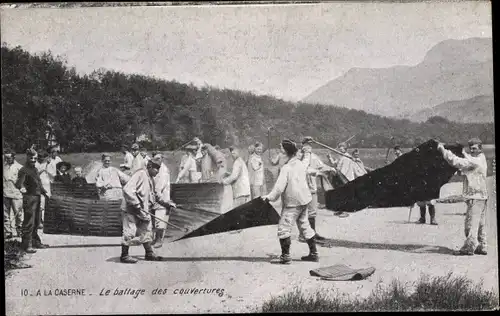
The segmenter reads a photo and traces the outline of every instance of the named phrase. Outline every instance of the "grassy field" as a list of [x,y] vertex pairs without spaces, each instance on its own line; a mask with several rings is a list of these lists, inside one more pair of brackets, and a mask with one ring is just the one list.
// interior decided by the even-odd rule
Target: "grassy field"
[[[372,168],[380,168],[384,165],[387,149],[360,148],[360,156],[365,165]],[[101,153],[75,153],[71,154],[62,154],[60,155],[63,160],[71,163],[73,167],[78,166],[84,167],[88,165],[92,162],[101,160]],[[182,152],[162,152],[165,158],[164,160],[171,172],[171,177],[175,178],[177,175],[181,158],[183,154]],[[495,156],[495,151],[494,146],[485,146],[484,151],[488,161],[488,175],[491,175],[492,171],[491,164],[492,160]],[[118,167],[123,161],[123,154],[119,152],[113,152],[115,153],[110,153],[112,157],[112,165]],[[263,153],[264,165],[274,173],[276,172],[277,168],[270,165],[269,152],[267,151]],[[325,149],[315,149],[314,151],[325,163],[329,161],[326,156],[329,151]],[[230,157],[229,151],[227,149],[223,151],[228,159],[228,165],[232,166],[232,160]],[[25,163],[25,155],[17,155],[17,160],[21,163]],[[246,160],[248,156],[248,152],[246,150],[242,150],[243,158]],[[274,149],[270,151],[273,158],[278,152],[278,151]],[[411,149],[403,149],[404,152],[408,152]],[[389,159],[393,157],[391,152]],[[337,154],[331,154],[335,157]]]
[[492,310],[498,307],[498,296],[493,292],[484,290],[481,284],[475,284],[470,280],[462,276],[453,276],[451,273],[444,277],[433,277],[423,276],[417,283],[413,292],[408,290],[403,283],[395,279],[387,289],[376,288],[367,299],[351,299],[334,292],[317,291],[314,295],[306,295],[298,288],[286,294],[272,298],[263,304],[262,311],[266,313],[279,312],[352,312],[375,311],[441,311],[446,310],[450,311],[467,310]]

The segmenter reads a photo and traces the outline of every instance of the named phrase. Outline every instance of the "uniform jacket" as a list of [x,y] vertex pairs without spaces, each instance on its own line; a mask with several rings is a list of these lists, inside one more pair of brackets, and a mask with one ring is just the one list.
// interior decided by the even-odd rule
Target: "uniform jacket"
[[248,170],[244,161],[241,157],[238,157],[233,164],[231,175],[230,175],[222,180],[222,184],[231,184],[233,191],[233,198],[236,198],[244,196],[248,196],[251,194],[250,187],[250,183],[248,174]]
[[282,195],[283,207],[294,207],[306,205],[311,202],[312,198],[310,190],[307,183],[306,174],[306,167],[303,162],[294,157],[293,156],[281,169],[278,178],[271,192],[267,196],[268,200],[275,201]]
[[153,180],[149,175],[146,169],[143,168],[135,172],[126,184],[123,189],[124,200],[126,204],[126,210],[130,210],[131,207],[135,208],[139,208],[148,214],[150,207],[152,207],[155,202],[154,184]]
[[487,162],[484,153],[480,153],[476,158],[464,152],[464,158],[461,158],[455,155],[449,150],[444,149],[443,158],[452,166],[460,170],[465,177],[463,185],[463,194],[465,198],[470,199],[486,200],[488,196],[486,181],[487,173]]
[[264,166],[263,161],[261,156],[254,153],[249,158],[248,165],[248,169],[250,184],[252,185],[259,186],[264,184]]
[[16,180],[17,182],[19,172],[23,166],[21,164],[14,160],[13,164],[4,164],[3,173],[3,196],[6,198],[18,199],[22,199],[22,194],[19,189],[15,186]]
[[113,188],[122,188],[125,183],[131,178],[121,171],[114,167],[111,166],[107,168],[101,168],[98,172],[96,178],[96,186],[98,189],[106,187],[106,185],[110,185],[112,189]]

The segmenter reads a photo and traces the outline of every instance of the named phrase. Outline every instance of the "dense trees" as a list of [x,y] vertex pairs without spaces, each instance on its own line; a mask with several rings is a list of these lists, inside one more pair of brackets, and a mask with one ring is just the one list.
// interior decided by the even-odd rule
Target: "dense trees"
[[473,136],[479,136],[487,143],[494,143],[494,124],[462,124],[451,122],[439,117],[434,117],[423,123],[416,123],[405,120],[395,120],[349,109],[313,104],[287,102],[270,96],[258,96],[249,92],[195,86],[133,74],[129,75],[118,72],[99,69],[88,75],[79,75],[62,60],[48,52],[40,55],[33,55],[17,47],[12,49],[3,44],[1,49],[2,67],[2,94],[4,146],[8,146],[18,151],[23,151],[35,141],[42,146],[48,129],[47,122],[53,123],[51,129],[66,152],[119,150],[121,143],[130,143],[139,135],[146,134],[150,141],[144,143],[151,149],[155,148],[165,150],[173,149],[195,136],[199,136],[205,141],[225,147],[234,144],[244,147],[257,140],[267,144],[269,127],[273,127],[271,142],[276,144],[279,137],[288,137],[298,140],[305,135],[314,137],[325,143],[333,145],[354,135],[351,145],[359,147],[384,147],[392,145],[394,140],[404,146],[413,146],[433,136],[447,142],[463,141]]

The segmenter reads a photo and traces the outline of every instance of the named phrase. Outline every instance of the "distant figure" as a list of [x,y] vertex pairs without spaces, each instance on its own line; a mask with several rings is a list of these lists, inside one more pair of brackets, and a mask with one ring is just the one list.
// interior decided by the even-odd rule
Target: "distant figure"
[[251,155],[255,152],[255,145],[253,144],[248,147],[248,154],[246,162],[246,163],[249,168],[249,163]]
[[122,152],[124,155],[124,163],[120,165],[121,170],[124,172],[129,172],[132,168],[134,157],[129,151],[129,149],[127,145],[122,145]]
[[[339,150],[343,155],[337,160],[332,158],[332,157],[329,153],[327,156],[332,166],[340,173],[349,181],[351,181],[355,179],[353,162],[352,157],[347,151],[347,145],[344,141],[337,146]],[[347,217],[350,215],[347,213],[342,211],[338,211],[333,214],[340,217]]]
[[12,226],[14,226],[16,235],[21,237],[22,233],[23,213],[23,197],[21,192],[15,185],[18,178],[18,174],[22,167],[22,165],[15,160],[15,152],[8,150],[4,152],[3,181],[3,195],[4,217],[4,238],[10,238],[14,237]]
[[41,181],[43,187],[47,194],[40,196],[40,217],[39,221],[40,223],[38,228],[41,229],[43,228],[44,214],[47,202],[47,198],[51,198],[51,186],[50,177],[47,170],[50,160],[49,154],[45,151],[41,151],[38,155],[38,161],[36,165],[37,170],[38,170]]
[[420,217],[418,221],[419,224],[425,224],[426,222],[426,213],[428,207],[430,218],[430,224],[433,225],[438,225],[438,224],[435,218],[435,206],[429,201],[420,201],[416,203],[419,207],[420,209]]
[[57,169],[58,173],[54,179],[54,182],[57,182],[62,183],[66,185],[71,185],[72,182],[71,177],[68,171],[71,167],[71,164],[67,162],[63,161],[62,161],[57,164]]
[[195,157],[198,147],[194,145],[189,145],[185,147],[186,155],[184,156],[180,166],[180,170],[177,177],[175,183],[197,183],[198,181],[196,180],[197,166],[196,162]]
[[233,195],[233,209],[249,201],[251,193],[250,190],[250,183],[248,174],[248,170],[244,161],[240,156],[238,149],[234,147],[230,147],[230,151],[233,159],[234,160],[231,174],[229,176],[222,179],[222,183],[228,185],[232,185]]
[[168,220],[171,209],[175,208],[175,204],[170,200],[170,173],[167,167],[163,162],[163,157],[161,153],[157,153],[155,152],[151,161],[160,166],[157,174],[153,178],[155,201],[151,208],[151,213],[156,217],[152,220],[153,228],[153,247],[158,248],[162,247]]
[[130,170],[130,176],[138,170],[144,168],[144,159],[140,153],[138,144],[134,143],[131,147],[132,151],[132,156],[134,157],[132,161],[132,166]]
[[459,255],[469,255],[478,254],[487,255],[486,222],[487,201],[488,196],[486,180],[487,174],[487,162],[485,156],[482,151],[482,141],[476,137],[468,141],[470,153],[463,151],[464,158],[458,157],[449,150],[445,149],[444,145],[440,143],[437,148],[442,154],[445,160],[452,166],[459,169],[464,174],[463,187],[463,195],[466,200],[467,208],[465,222],[465,233],[466,239],[461,249],[454,254]]
[[394,154],[396,158],[396,159],[400,157],[402,154],[403,156],[403,153],[399,145],[396,145],[394,148]]
[[202,156],[200,160],[201,181],[204,182],[211,182],[214,176],[214,165],[213,161],[211,157],[208,153],[208,149],[207,144],[204,144],[201,149],[201,154]]
[[251,188],[251,198],[253,199],[259,196],[265,195],[264,186],[264,166],[262,158],[263,144],[258,142],[253,146],[254,152],[250,156],[248,160],[248,169],[249,177]]
[[85,178],[82,173],[82,168],[78,166],[74,168],[75,173],[75,177],[72,180],[73,185],[80,187],[81,187],[87,184],[87,182]]
[[142,167],[146,168],[147,167],[147,163],[150,159],[151,161],[151,157],[148,156],[147,151],[144,147],[141,147],[140,150],[140,155],[141,155],[143,159],[143,162],[144,166]]
[[[315,236],[316,240],[324,240],[325,238],[318,234],[316,226],[316,220],[318,209],[317,181],[317,177],[320,172],[326,171],[330,169],[325,165],[317,155],[312,152],[312,146],[304,140],[303,141],[304,144],[302,149],[303,153],[302,161],[306,169],[306,177],[308,186],[310,190],[312,199],[307,208],[308,212],[308,219],[311,227],[315,232]],[[301,241],[306,241],[302,235],[299,237]]]
[[366,166],[364,164],[361,160],[359,156],[359,151],[358,149],[354,149],[352,153],[353,160],[354,164],[353,165],[353,170],[354,178],[357,178],[366,174],[369,172],[373,171],[373,169]]
[[102,154],[102,159],[103,167],[98,171],[96,179],[96,187],[98,191],[100,198],[104,200],[121,200],[123,197],[123,193],[122,189],[124,184],[126,184],[130,177],[118,169],[111,166],[111,156],[108,154]]
[[50,151],[50,156],[48,159],[47,172],[49,176],[50,182],[53,183],[57,174],[57,164],[63,160],[58,156],[58,150],[56,147],[52,147]]

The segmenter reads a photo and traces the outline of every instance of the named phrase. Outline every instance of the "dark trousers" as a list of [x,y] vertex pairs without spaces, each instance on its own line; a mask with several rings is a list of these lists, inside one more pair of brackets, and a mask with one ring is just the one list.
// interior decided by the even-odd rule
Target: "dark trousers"
[[33,245],[33,243],[41,243],[41,239],[38,233],[38,227],[40,224],[41,217],[40,214],[40,195],[23,195],[23,202],[24,218],[22,230],[22,245],[25,249]]
[[[431,219],[434,219],[435,217],[435,206],[433,205],[427,205],[427,206],[429,210],[429,214]],[[421,205],[420,208],[421,219],[425,219],[426,215],[426,205]]]

